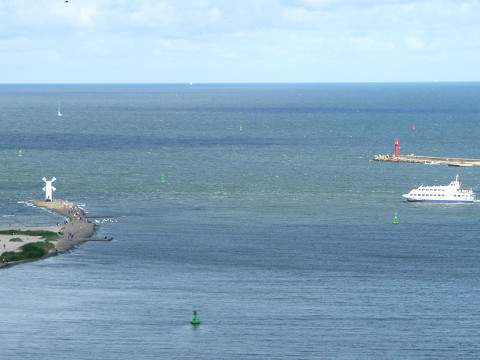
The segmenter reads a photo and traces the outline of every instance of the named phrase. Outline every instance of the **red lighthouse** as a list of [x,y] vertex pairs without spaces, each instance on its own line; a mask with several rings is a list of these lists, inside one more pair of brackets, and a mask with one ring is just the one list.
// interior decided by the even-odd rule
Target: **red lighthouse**
[[399,155],[400,143],[399,139],[395,139],[394,144],[394,153],[395,159],[398,159]]

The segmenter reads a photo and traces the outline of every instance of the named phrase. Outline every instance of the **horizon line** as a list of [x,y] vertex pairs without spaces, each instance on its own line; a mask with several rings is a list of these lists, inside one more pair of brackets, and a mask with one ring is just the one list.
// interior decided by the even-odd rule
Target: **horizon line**
[[164,82],[0,82],[0,86],[7,85],[187,85],[191,86],[198,85],[311,85],[334,84],[450,84],[467,84],[480,83],[480,80],[444,80],[438,81],[433,81],[348,81],[300,82],[263,82],[259,81],[243,82]]

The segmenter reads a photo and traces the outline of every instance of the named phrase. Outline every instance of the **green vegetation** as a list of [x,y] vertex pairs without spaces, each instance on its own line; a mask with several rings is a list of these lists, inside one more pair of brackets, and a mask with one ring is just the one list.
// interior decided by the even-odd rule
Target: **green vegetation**
[[57,233],[52,231],[44,230],[24,230],[14,229],[10,229],[8,230],[0,230],[0,235],[13,235],[11,236],[20,235],[35,236],[42,237],[44,240],[51,241],[57,240],[61,236]]
[[43,230],[30,230],[11,229],[7,230],[0,230],[0,235],[10,235],[14,236],[8,241],[15,242],[24,242],[19,236],[29,236],[42,238],[44,240],[25,244],[19,247],[18,251],[13,251],[5,252],[0,255],[0,262],[13,262],[25,260],[32,260],[40,258],[48,254],[49,250],[53,249],[54,245],[50,242],[61,238],[61,234],[53,231]]
[[51,249],[55,246],[53,244],[47,241],[41,241],[43,242],[28,243],[20,247],[21,251],[19,252],[6,252],[1,255],[1,261],[6,262],[11,262],[16,261],[37,259],[42,257],[46,255],[50,249]]

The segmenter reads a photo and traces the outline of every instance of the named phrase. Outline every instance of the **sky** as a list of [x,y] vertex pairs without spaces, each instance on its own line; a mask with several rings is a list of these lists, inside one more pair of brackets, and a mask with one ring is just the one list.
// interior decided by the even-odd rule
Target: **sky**
[[0,0],[0,83],[121,83],[300,82],[387,82],[420,81],[480,81],[480,0],[218,0],[71,0],[67,3],[63,0]]

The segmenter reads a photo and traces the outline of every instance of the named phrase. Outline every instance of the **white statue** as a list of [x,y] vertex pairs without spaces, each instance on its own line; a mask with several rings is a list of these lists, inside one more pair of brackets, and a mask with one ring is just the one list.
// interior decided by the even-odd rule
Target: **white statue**
[[56,188],[51,184],[57,179],[54,177],[53,176],[51,180],[47,180],[44,176],[42,180],[45,182],[45,187],[43,187],[43,191],[45,191],[45,201],[51,202],[52,200],[53,202],[53,192],[56,191]]

